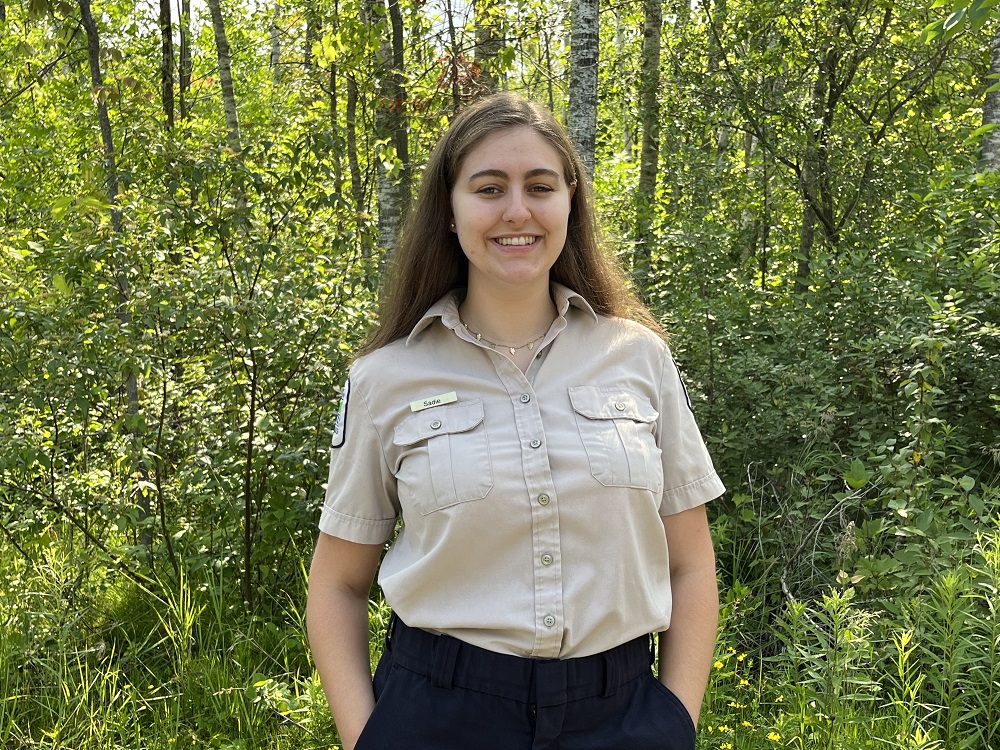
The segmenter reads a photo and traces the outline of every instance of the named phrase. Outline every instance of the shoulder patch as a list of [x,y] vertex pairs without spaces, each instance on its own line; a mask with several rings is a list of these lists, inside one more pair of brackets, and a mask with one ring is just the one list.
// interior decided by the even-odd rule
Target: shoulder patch
[[343,446],[346,439],[346,426],[348,414],[350,387],[350,379],[348,378],[343,389],[339,412],[334,425],[331,447],[335,449]]
[[693,414],[694,412],[687,388],[679,369],[676,365],[676,362],[674,362],[675,371],[676,371],[682,388],[687,406],[689,410]]

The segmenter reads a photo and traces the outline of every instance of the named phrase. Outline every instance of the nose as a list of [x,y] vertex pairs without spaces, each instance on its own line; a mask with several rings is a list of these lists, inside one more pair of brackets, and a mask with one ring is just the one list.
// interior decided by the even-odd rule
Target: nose
[[514,224],[522,223],[530,217],[530,212],[525,204],[523,191],[519,189],[511,189],[508,194],[509,198],[503,214],[503,221]]

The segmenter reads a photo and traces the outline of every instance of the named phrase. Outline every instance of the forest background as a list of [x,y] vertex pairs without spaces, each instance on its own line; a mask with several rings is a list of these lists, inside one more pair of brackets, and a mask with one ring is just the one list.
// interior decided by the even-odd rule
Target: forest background
[[[710,506],[724,606],[717,655],[698,740],[700,748],[1000,748],[1000,278],[998,242],[1000,31],[993,0],[697,0],[574,1],[526,0],[287,0],[279,4],[38,0],[0,0],[0,743],[5,748],[322,748],[338,742],[303,636],[306,572],[326,475],[326,453],[347,364],[374,315],[379,278],[429,147],[457,108],[498,87],[526,92],[567,122],[591,169],[609,245],[666,327],[728,494]],[[375,589],[371,605],[374,660],[386,611]]]

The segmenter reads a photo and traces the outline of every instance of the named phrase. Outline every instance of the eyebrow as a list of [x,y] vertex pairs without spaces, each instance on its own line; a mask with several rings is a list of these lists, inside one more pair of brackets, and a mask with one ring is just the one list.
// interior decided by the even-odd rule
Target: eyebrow
[[[470,182],[478,178],[487,177],[494,177],[504,179],[509,179],[509,175],[501,169],[485,169],[470,175],[469,180]],[[557,171],[546,168],[536,168],[528,171],[525,175],[525,178],[529,179],[540,176],[549,176],[559,178],[560,174]]]

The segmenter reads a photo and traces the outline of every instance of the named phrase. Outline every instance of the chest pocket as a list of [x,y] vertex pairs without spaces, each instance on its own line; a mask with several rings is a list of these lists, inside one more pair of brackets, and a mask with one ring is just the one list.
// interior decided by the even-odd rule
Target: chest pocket
[[401,501],[410,503],[423,515],[461,503],[484,498],[492,488],[493,480],[488,438],[484,424],[483,402],[477,400],[424,410],[407,416],[395,428],[393,442],[403,450],[396,474]]
[[660,449],[656,444],[654,429],[658,414],[648,399],[629,391],[613,387],[578,386],[569,388],[569,396],[576,418],[578,429],[588,457],[593,476],[604,486],[644,489],[658,493],[662,490],[663,474]]

